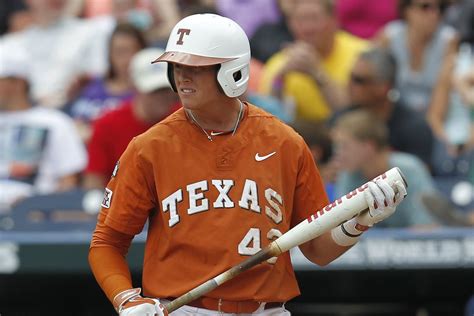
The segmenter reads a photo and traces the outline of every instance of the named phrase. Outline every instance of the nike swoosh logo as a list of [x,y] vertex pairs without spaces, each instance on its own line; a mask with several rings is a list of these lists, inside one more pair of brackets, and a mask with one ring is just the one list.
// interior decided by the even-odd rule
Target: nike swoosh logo
[[220,135],[226,132],[217,132],[211,131],[210,134],[211,136],[215,136]]
[[255,156],[255,160],[259,162],[260,161],[262,161],[274,155],[275,154],[277,153],[275,152],[273,152],[264,156],[260,156],[258,152]]

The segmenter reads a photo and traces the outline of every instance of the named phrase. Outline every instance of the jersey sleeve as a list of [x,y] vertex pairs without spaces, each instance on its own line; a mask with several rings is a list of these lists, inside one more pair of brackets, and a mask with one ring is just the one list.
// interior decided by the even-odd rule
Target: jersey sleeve
[[321,208],[329,204],[329,201],[325,189],[322,178],[316,165],[313,157],[308,147],[304,145],[300,159],[298,173],[296,183],[293,213],[291,227],[296,225]]
[[137,138],[134,138],[129,145],[117,163],[110,181],[105,189],[101,212],[104,224],[122,233],[133,235],[140,233],[151,211],[155,209],[157,202],[151,162],[147,159],[144,148],[137,145]]

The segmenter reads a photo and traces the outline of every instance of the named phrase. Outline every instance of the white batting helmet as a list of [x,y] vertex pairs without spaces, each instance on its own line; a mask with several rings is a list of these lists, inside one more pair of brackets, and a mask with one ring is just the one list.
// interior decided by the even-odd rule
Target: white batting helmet
[[[200,66],[221,65],[217,75],[218,82],[226,95],[230,97],[237,97],[241,95],[246,91],[249,79],[250,46],[248,38],[242,28],[235,22],[228,18],[213,14],[195,14],[187,17],[178,22],[171,32],[165,52],[153,62],[158,62],[162,61],[189,66]],[[172,86],[176,91],[174,80],[172,74],[172,67],[168,67],[168,77]]]

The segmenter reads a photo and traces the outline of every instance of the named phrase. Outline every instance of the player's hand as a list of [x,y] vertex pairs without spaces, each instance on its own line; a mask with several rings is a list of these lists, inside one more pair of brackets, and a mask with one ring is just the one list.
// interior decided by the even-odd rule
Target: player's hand
[[120,316],[167,316],[168,314],[165,308],[158,299],[147,298],[140,295],[141,289],[139,288],[132,289],[126,290],[120,293],[115,297],[113,302],[116,309]]
[[387,218],[395,212],[396,208],[401,202],[407,194],[404,184],[399,181],[395,181],[395,190],[390,186],[386,180],[379,179],[374,182],[369,182],[368,187],[364,192],[365,198],[369,207],[368,211],[358,215],[356,218],[357,223],[364,226],[370,227],[379,222]]

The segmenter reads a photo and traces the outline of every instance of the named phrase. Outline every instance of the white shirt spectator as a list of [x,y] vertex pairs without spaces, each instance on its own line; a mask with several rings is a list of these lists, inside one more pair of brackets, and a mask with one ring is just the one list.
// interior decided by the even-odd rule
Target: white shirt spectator
[[3,38],[2,54],[22,54],[27,56],[31,73],[29,80],[32,86],[32,96],[36,102],[42,105],[57,107],[62,106],[66,100],[66,92],[73,80],[80,75],[89,74],[95,76],[103,74],[107,66],[106,59],[105,45],[99,45],[98,41],[106,41],[104,30],[93,27],[88,22],[74,18],[64,17],[57,22],[45,27],[34,26],[22,32],[10,34]]
[[54,192],[57,188],[59,179],[65,176],[74,174],[83,170],[87,162],[87,153],[71,119],[63,113],[56,110],[39,107],[34,107],[28,110],[9,112],[0,112],[0,210],[4,209],[19,198],[38,193],[44,194]]

